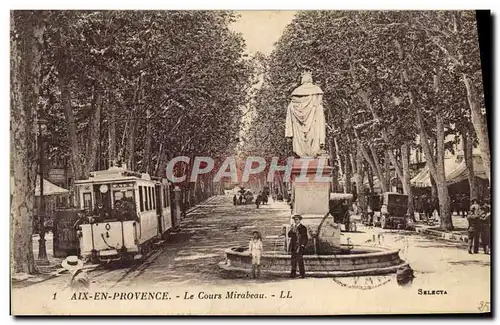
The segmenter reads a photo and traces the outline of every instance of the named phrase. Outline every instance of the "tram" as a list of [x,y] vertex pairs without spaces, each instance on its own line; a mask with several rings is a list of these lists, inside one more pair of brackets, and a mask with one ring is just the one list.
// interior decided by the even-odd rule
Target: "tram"
[[76,192],[78,196],[79,206],[83,213],[76,227],[80,245],[80,254],[84,257],[89,257],[93,263],[104,263],[122,260],[140,260],[144,257],[157,245],[161,244],[170,231],[179,225],[171,212],[170,189],[169,182],[165,179],[156,178],[146,174],[127,171],[125,167],[112,167],[107,170],[91,172],[89,179],[75,181]]

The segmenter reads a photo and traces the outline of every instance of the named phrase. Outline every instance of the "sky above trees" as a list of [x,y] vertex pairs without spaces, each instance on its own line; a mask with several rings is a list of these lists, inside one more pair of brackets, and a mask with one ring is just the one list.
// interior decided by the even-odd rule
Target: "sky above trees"
[[253,54],[257,52],[261,52],[267,55],[271,53],[274,48],[274,43],[278,41],[287,25],[291,22],[295,15],[296,11],[236,11],[240,16],[237,22],[231,24],[230,28],[239,33],[241,33],[246,43],[246,54]]

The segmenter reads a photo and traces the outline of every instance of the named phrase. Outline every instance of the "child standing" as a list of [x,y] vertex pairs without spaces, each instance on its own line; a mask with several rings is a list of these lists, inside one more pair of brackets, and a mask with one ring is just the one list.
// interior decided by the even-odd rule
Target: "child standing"
[[258,278],[260,275],[260,261],[263,249],[262,239],[260,233],[257,231],[253,231],[252,236],[253,236],[249,244],[249,250],[252,257],[252,274],[253,278]]

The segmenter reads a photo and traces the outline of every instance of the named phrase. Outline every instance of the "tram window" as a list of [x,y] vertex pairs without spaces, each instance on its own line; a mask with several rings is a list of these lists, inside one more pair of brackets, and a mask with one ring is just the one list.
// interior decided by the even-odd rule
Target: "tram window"
[[149,205],[149,209],[147,210],[152,210],[153,208],[153,204],[151,192],[151,187],[148,187],[148,192],[149,200],[150,204]]
[[92,209],[92,198],[91,193],[84,193],[83,196],[83,207],[85,210],[90,209],[88,210]]
[[152,202],[152,208],[155,209],[156,207],[156,201],[154,187],[151,188]]
[[166,203],[167,207],[169,207],[171,203],[170,202],[169,188],[168,187],[165,189]]
[[154,188],[150,188],[152,189],[152,197],[153,207],[151,208],[155,209],[156,207],[156,199],[155,192]]
[[134,193],[133,190],[127,190],[125,193],[125,198],[131,198],[135,201]]
[[147,212],[150,208],[149,207],[149,202],[148,187],[144,187],[145,204],[145,209]]
[[156,196],[155,189],[153,186],[151,189],[151,196],[153,199],[153,209],[156,209]]
[[167,202],[166,189],[164,188],[162,188],[163,202],[163,207],[166,208],[167,206]]
[[151,187],[148,187],[149,195],[149,203],[150,201],[149,208],[150,206],[149,210],[152,210],[153,208],[153,203],[152,194]]
[[141,186],[139,186],[139,195],[140,207],[140,211],[143,212],[144,210],[143,192],[143,187]]
[[124,197],[124,193],[120,191],[114,191],[113,195],[114,199],[114,204],[116,204],[116,202],[120,200]]

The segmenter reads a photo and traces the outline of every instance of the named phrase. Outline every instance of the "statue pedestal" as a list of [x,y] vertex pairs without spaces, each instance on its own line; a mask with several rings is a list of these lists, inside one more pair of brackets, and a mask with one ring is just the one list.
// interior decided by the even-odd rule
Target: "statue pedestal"
[[291,173],[293,205],[292,208],[294,214],[307,215],[319,215],[324,216],[329,210],[329,197],[331,182],[331,173],[332,169],[328,164],[328,157],[319,157],[314,159],[305,158],[295,159]]
[[306,254],[324,254],[333,253],[341,249],[340,235],[341,237],[340,225],[333,223],[333,217],[325,218],[329,211],[329,200],[330,192],[332,167],[328,166],[328,157],[321,156],[317,158],[301,158],[295,160],[291,171],[292,193],[292,216],[299,213],[302,217],[302,224],[308,228],[309,242],[306,248]]

